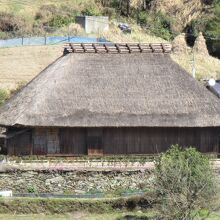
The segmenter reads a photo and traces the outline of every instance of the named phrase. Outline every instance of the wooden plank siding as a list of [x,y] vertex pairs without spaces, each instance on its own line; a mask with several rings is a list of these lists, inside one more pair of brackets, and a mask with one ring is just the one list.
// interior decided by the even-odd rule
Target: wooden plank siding
[[[44,155],[52,154],[53,155],[73,155],[77,156],[82,155],[103,155],[134,154],[152,154],[162,152],[168,149],[170,145],[177,144],[186,147],[191,146],[195,147],[203,153],[214,152],[220,153],[219,151],[220,139],[220,128],[150,128],[138,127],[136,128],[39,128],[31,129],[25,132],[12,137],[8,136],[6,144],[8,150],[8,154],[15,155],[25,155],[29,154]],[[10,134],[10,128],[7,133]]]
[[78,155],[86,155],[87,153],[86,133],[86,129],[84,128],[61,128],[59,129],[60,147],[60,153],[63,154],[72,154],[77,156]]
[[[32,142],[32,134],[31,130],[28,130],[24,132],[20,132],[19,130],[21,129],[8,129],[10,130],[6,133],[10,136],[6,139],[7,153],[10,155],[19,155],[17,156],[25,155],[29,155],[31,154]],[[17,136],[16,134],[17,132]]]
[[36,155],[46,155],[47,153],[47,129],[45,128],[37,128],[33,130],[33,154]]
[[178,144],[184,147],[193,146],[202,152],[219,152],[219,136],[220,132],[219,129],[213,128],[105,128],[104,131],[103,138],[104,154],[150,154],[162,152],[167,150],[171,145]]

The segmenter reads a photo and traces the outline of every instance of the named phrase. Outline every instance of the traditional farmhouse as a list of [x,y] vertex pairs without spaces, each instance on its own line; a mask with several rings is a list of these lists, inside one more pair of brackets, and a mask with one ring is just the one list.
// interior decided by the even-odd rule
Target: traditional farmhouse
[[0,125],[7,128],[5,144],[9,155],[82,155],[137,154],[150,154],[165,151],[171,144],[179,144],[183,146],[194,146],[203,152],[219,152],[220,118],[220,104],[219,99],[193,78],[188,73],[172,60],[169,54],[171,50],[170,46],[165,44],[70,44],[65,48],[64,55],[45,69],[19,92],[6,102],[0,109]]

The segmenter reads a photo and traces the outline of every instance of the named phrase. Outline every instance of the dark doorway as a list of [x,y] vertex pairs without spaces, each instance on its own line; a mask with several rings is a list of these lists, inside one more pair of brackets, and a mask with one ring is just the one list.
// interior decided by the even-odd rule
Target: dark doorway
[[88,128],[87,133],[87,141],[88,155],[102,155],[103,153],[103,142],[102,137],[103,132],[102,128]]

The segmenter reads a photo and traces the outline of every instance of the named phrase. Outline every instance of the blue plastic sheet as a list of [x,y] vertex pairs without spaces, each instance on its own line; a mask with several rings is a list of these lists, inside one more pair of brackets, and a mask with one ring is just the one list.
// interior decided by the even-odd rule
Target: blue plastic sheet
[[17,38],[4,40],[0,40],[0,47],[12,47],[21,46],[48,45],[57,44],[68,43],[88,43],[107,42],[107,40],[103,38],[82,37],[77,36],[53,36],[49,37],[37,37],[21,38]]

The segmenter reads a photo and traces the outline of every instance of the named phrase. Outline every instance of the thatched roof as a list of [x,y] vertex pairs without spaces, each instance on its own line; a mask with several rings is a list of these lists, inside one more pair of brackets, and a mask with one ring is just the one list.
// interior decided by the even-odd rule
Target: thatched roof
[[[153,45],[149,46],[152,50],[150,51],[132,50],[133,46],[124,54],[121,53],[124,49],[114,53],[109,52],[99,53],[96,49],[93,52],[84,50],[79,53],[73,49],[82,46],[77,45],[73,45],[68,47],[65,51],[70,53],[61,57],[43,71],[25,87],[0,108],[0,125],[9,126],[17,125],[26,126],[98,127],[105,126],[128,126],[167,127],[189,127],[220,126],[220,104],[219,99],[194,79],[184,70],[177,64],[171,60],[170,55],[165,53],[164,46],[160,45],[155,47],[163,50],[153,50]],[[133,47],[140,48],[140,44]]]

